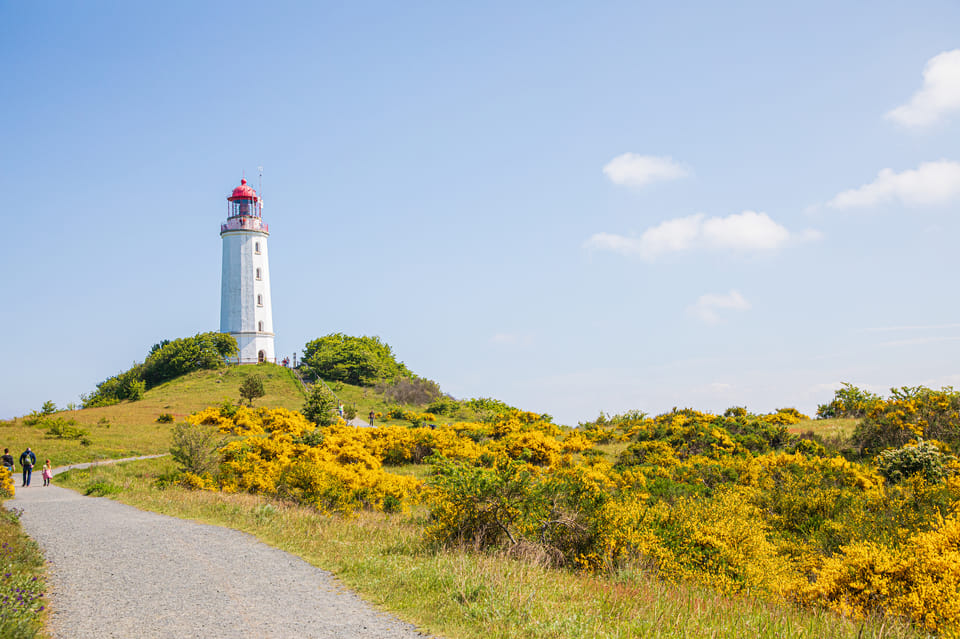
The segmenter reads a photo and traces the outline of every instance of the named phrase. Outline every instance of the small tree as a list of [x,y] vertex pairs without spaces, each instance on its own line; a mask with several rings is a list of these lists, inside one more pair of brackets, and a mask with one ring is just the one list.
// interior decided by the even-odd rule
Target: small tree
[[50,415],[58,411],[56,405],[53,401],[50,400],[43,402],[40,413],[43,415]]
[[239,392],[242,399],[246,399],[251,407],[254,399],[262,397],[265,395],[263,380],[262,376],[258,374],[247,376],[240,385]]
[[337,406],[337,401],[333,394],[321,384],[316,384],[311,387],[306,401],[301,411],[304,416],[319,426],[329,426],[333,424],[333,413]]
[[173,444],[170,450],[171,454],[181,471],[201,475],[205,473],[214,473],[217,469],[219,462],[219,455],[218,448],[224,441],[215,428],[207,425],[195,425],[187,423],[178,423],[172,430]]

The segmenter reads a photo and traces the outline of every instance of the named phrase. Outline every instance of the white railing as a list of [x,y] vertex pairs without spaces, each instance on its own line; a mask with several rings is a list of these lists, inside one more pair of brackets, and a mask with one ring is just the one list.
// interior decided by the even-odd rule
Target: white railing
[[228,219],[226,223],[221,224],[221,233],[233,230],[239,230],[260,231],[266,233],[270,232],[267,224],[262,222],[262,218],[246,216],[239,216],[237,217]]

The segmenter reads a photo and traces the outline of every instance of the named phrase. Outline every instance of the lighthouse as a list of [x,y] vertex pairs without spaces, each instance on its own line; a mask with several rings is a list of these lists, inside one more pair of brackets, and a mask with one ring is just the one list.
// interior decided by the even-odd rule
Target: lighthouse
[[236,338],[239,349],[237,362],[241,364],[265,362],[275,362],[275,357],[267,242],[270,230],[262,218],[262,200],[243,178],[228,198],[227,219],[221,226],[222,251],[221,304],[220,332],[229,334]]

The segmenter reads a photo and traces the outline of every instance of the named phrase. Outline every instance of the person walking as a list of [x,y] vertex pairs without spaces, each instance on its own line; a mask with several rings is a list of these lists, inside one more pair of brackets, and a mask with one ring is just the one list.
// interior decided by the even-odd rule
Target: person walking
[[369,413],[369,424],[371,427],[375,425],[374,424],[375,413],[372,409]]
[[32,469],[36,462],[36,456],[28,446],[25,451],[21,454],[19,461],[22,467],[23,479],[22,487],[26,487],[30,485],[30,482],[32,473]]
[[51,462],[48,458],[44,465],[42,470],[43,486],[49,486],[52,478],[52,473]]

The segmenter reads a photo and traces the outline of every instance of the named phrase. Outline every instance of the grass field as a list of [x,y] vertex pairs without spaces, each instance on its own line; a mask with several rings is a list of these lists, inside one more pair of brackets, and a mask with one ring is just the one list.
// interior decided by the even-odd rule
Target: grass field
[[859,420],[854,418],[833,418],[820,420],[814,419],[804,420],[793,425],[788,428],[789,432],[797,434],[812,432],[822,436],[829,436],[839,434],[845,437],[849,437],[853,432]]
[[75,420],[78,427],[88,431],[89,444],[85,445],[78,439],[60,439],[47,435],[45,426],[27,426],[22,418],[0,423],[0,447],[10,448],[16,458],[26,446],[32,446],[40,463],[49,457],[55,467],[82,462],[169,452],[172,424],[155,421],[161,413],[170,413],[177,422],[199,409],[229,400],[239,401],[238,389],[243,379],[257,373],[263,376],[266,395],[254,404],[298,409],[303,405],[304,397],[302,388],[289,369],[271,364],[254,366],[234,367],[192,373],[149,390],[140,401],[124,402],[110,406],[58,412],[53,416]]
[[433,549],[422,542],[423,512],[399,515],[365,512],[351,518],[339,518],[257,496],[156,488],[155,479],[173,467],[169,458],[97,467],[56,476],[56,482],[84,492],[94,485],[115,499],[140,508],[249,532],[268,544],[294,553],[314,565],[334,572],[345,584],[379,607],[392,611],[422,629],[450,638],[604,638],[649,637],[676,638],[862,638],[904,638],[921,636],[909,627],[888,621],[857,623],[824,611],[800,609],[747,596],[723,596],[703,587],[666,584],[635,566],[626,566],[614,575],[603,577],[547,568],[534,557],[512,557],[505,554]]

